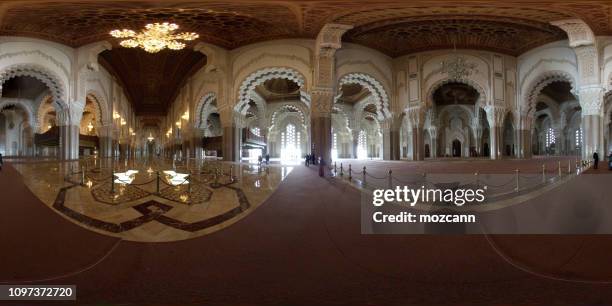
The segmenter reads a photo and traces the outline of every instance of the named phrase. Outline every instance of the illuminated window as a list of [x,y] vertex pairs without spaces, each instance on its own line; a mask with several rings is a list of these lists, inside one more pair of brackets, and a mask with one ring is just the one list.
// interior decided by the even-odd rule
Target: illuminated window
[[367,157],[367,139],[365,131],[361,130],[359,133],[358,137],[358,141],[357,158],[360,159],[366,159]]
[[549,128],[547,131],[546,136],[546,146],[549,147],[554,144],[556,140],[553,128]]
[[576,147],[580,147],[582,145],[582,141],[583,137],[582,128],[575,130],[575,145]]
[[261,136],[260,129],[261,128],[255,127],[251,129],[252,134],[254,134],[254,135],[259,137]]
[[337,133],[333,133],[332,144],[332,160],[336,160],[338,158],[337,141]]
[[300,133],[296,131],[296,127],[292,124],[288,124],[285,131],[281,133],[281,159],[286,160],[293,160],[301,158],[301,137]]

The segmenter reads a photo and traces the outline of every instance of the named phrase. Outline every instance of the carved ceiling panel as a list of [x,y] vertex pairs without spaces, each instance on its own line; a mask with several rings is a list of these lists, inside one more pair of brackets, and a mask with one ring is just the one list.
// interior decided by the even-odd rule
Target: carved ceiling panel
[[488,50],[517,56],[528,50],[550,42],[566,39],[566,35],[564,31],[551,25],[499,17],[494,19],[484,16],[451,16],[442,18],[421,17],[409,19],[405,19],[401,22],[392,23],[388,22],[379,27],[369,25],[349,31],[345,36],[346,41],[362,44],[382,51],[391,56],[399,56],[410,53],[435,49],[442,49],[452,47],[456,44],[457,48]]
[[153,22],[173,22],[178,24],[182,30],[197,32],[201,40],[227,48],[233,48],[246,44],[268,39],[300,36],[301,29],[294,12],[288,6],[257,3],[206,2],[134,1],[46,2],[42,1],[38,3],[29,3],[9,5],[4,14],[0,34],[32,36],[54,40],[75,47],[97,41],[110,39],[108,33],[114,29],[130,28],[137,31],[143,28],[145,24]]
[[165,114],[168,107],[175,99],[182,84],[188,78],[205,64],[207,58],[201,53],[190,50],[172,51],[166,50],[155,54],[151,54],[139,49],[132,49],[118,48],[102,52],[99,57],[101,64],[117,78],[125,90],[128,97],[134,106],[135,111],[137,115],[148,114]]
[[422,25],[429,20],[463,20],[470,19],[475,23],[481,22],[486,25],[495,20],[518,25],[522,34],[526,28],[535,30],[534,39],[523,39],[532,44],[557,38],[558,33],[550,29],[549,22],[562,19],[577,18],[584,19],[598,36],[612,34],[612,2],[603,0],[595,1],[576,0],[572,1],[542,0],[526,2],[521,0],[495,1],[444,1],[422,0],[405,1],[393,0],[381,2],[338,0],[309,1],[305,0],[268,2],[252,0],[202,1],[167,0],[149,1],[144,0],[112,1],[93,0],[89,1],[5,0],[0,7],[0,35],[18,35],[38,37],[57,41],[73,46],[79,46],[96,41],[109,39],[108,32],[113,29],[129,27],[135,30],[141,29],[146,23],[163,21],[176,22],[184,31],[194,31],[200,34],[199,40],[231,49],[255,42],[280,38],[315,38],[324,24],[332,22],[353,25],[354,29],[348,33],[352,41],[365,43],[383,50],[394,50],[384,39],[376,40],[374,33],[393,37],[394,33],[388,33],[393,26],[402,27],[415,23]]

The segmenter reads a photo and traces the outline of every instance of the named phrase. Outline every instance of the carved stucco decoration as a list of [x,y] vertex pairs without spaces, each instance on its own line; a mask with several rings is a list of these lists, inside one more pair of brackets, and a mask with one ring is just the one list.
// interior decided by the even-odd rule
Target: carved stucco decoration
[[587,45],[591,45],[595,43],[595,37],[593,32],[589,26],[583,20],[577,19],[565,19],[551,22],[551,24],[558,27],[562,29],[566,32],[569,39],[569,43],[570,47],[577,47]]
[[595,115],[601,115],[604,95],[604,89],[600,86],[594,86],[590,87],[581,87],[579,94],[580,99],[579,100],[582,111],[582,116]]
[[[68,109],[68,105],[66,102],[66,98],[64,90],[64,87],[59,78],[45,68],[40,66],[29,64],[17,65],[11,66],[1,72],[0,73],[0,96],[2,92],[2,85],[6,81],[12,78],[22,76],[27,76],[35,78],[44,83],[49,89],[53,98],[53,103],[58,113],[63,110]],[[59,123],[66,123],[62,119]]]
[[213,103],[217,98],[215,93],[211,92],[204,95],[199,101],[196,107],[195,111],[195,115],[194,128],[198,129],[202,129],[206,128],[204,125],[209,115],[213,113],[218,111],[216,107]]
[[569,73],[562,71],[549,71],[542,74],[537,78],[533,80],[528,88],[528,91],[524,93],[523,101],[525,101],[522,107],[522,117],[527,117],[532,118],[536,110],[536,106],[538,97],[541,92],[545,87],[554,82],[564,81],[570,83],[572,88],[572,92],[575,92],[576,87],[576,83],[573,77]]
[[374,99],[379,117],[378,120],[382,120],[391,116],[391,113],[389,109],[389,97],[386,91],[380,82],[371,76],[363,73],[350,73],[340,78],[338,86],[340,88],[346,84],[358,84],[362,86],[368,90]]
[[503,106],[497,105],[488,105],[485,107],[485,111],[487,115],[487,119],[491,127],[502,127],[503,125],[504,120],[507,113],[507,109]]
[[244,113],[251,98],[251,94],[255,89],[258,86],[268,80],[277,78],[289,80],[295,82],[300,88],[301,97],[303,102],[308,104],[310,100],[304,92],[305,82],[304,76],[295,69],[284,67],[273,67],[259,70],[249,75],[241,84],[238,91],[238,100],[234,110],[239,113]]
[[316,46],[315,55],[316,59],[315,68],[315,87],[321,88],[326,87],[326,88],[333,87],[333,80],[335,65],[335,60],[334,56],[337,49],[341,47],[341,43],[342,35],[353,26],[348,25],[336,24],[326,24],[321,30],[316,40]]

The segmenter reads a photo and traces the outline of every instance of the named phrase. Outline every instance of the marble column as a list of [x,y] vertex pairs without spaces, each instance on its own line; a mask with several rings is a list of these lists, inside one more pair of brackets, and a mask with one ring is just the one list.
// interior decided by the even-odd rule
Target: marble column
[[392,123],[391,126],[384,129],[383,132],[383,160],[400,160],[400,133],[399,128],[394,127]]
[[354,159],[357,159],[358,145],[359,131],[355,131],[355,129],[352,133],[352,155]]
[[532,131],[523,129],[519,131],[519,157],[527,159],[532,157]]
[[331,160],[332,138],[331,129],[331,106],[333,102],[333,89],[328,89],[326,90],[318,90],[311,92],[311,104],[313,108],[311,110],[311,153],[315,155],[317,158],[320,157],[329,163]]
[[315,156],[320,157],[328,163],[331,163],[332,136],[331,131],[331,112],[334,101],[335,85],[336,87],[335,70],[336,66],[335,57],[336,50],[342,47],[342,43],[341,38],[344,33],[353,27],[349,25],[335,24],[325,24],[320,31],[315,42],[315,53],[313,85],[311,89],[311,148],[312,152]]
[[79,126],[73,125],[66,125],[62,126],[59,126],[59,138],[60,159],[65,160],[71,160],[78,159],[79,155]]
[[203,131],[200,129],[194,129],[193,131],[191,145],[192,143],[192,149],[191,149],[194,154],[192,155],[197,159],[202,159],[204,154],[203,153]]
[[412,144],[412,152],[413,160],[420,160],[420,161],[424,160],[425,156],[425,150],[423,132],[423,128],[421,127],[413,127],[411,131],[412,137],[411,136]]

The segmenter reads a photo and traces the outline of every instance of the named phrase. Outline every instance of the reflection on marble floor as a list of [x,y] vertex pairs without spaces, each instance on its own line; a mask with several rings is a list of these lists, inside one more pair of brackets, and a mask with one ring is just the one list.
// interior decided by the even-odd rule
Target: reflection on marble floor
[[[71,221],[97,232],[133,241],[156,242],[181,240],[195,237],[216,231],[226,227],[246,216],[264,202],[293,168],[289,166],[273,165],[261,168],[255,165],[212,161],[175,163],[158,160],[126,161],[113,161],[109,159],[89,159],[71,162],[33,162],[17,163],[13,166],[21,173],[27,186],[40,200]],[[111,177],[115,178],[115,183],[111,183]]]

